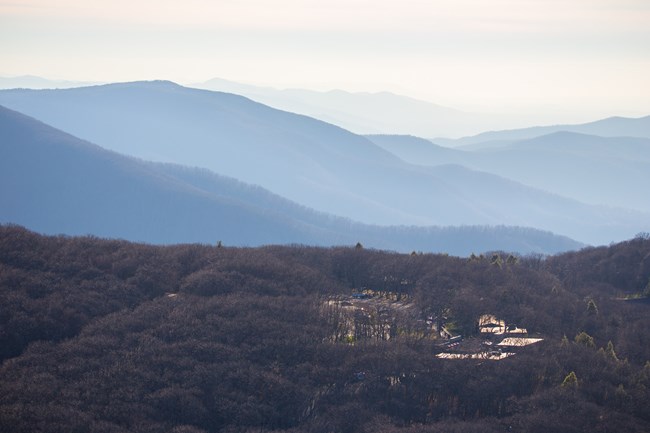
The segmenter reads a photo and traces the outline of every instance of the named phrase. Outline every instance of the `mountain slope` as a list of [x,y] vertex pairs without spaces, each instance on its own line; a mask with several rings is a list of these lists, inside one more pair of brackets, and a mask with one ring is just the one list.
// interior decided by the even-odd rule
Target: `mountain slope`
[[531,229],[498,227],[428,228],[399,227],[385,228],[361,225],[345,219],[317,213],[272,194],[265,190],[214,174],[204,169],[193,169],[176,165],[151,163],[122,156],[76,138],[16,112],[0,107],[0,208],[0,222],[18,223],[44,233],[86,234],[156,243],[189,242],[211,243],[220,240],[229,245],[258,245],[272,243],[300,243],[322,245],[351,244],[361,241],[367,246],[405,251],[415,250],[448,252],[454,254],[465,255],[472,251],[499,250],[549,253],[578,248],[579,244],[566,238]]
[[236,95],[186,88],[167,82],[140,82],[61,90],[16,90],[0,91],[0,102],[63,130],[112,150],[142,158],[204,167],[221,174],[264,187],[282,196],[311,208],[370,224],[395,225],[514,225],[541,228],[591,243],[607,243],[616,239],[628,238],[647,227],[648,216],[624,211],[595,208],[521,185],[498,176],[468,170],[461,167],[449,168],[424,167],[406,163],[365,138],[318,120],[273,109]]
[[566,132],[559,132],[531,139],[504,143],[498,148],[470,151],[441,147],[421,138],[397,136],[368,136],[372,141],[410,163],[436,166],[442,164],[458,164],[474,169],[497,174],[521,183],[588,203],[622,207],[641,211],[650,212],[650,199],[646,191],[650,184],[650,139],[629,137],[602,137]]
[[[335,166],[337,171],[351,173],[369,157],[376,162],[392,163],[396,158],[365,139],[328,124],[305,117],[278,111],[235,95],[184,88],[169,82],[147,82],[50,91],[11,90],[0,92],[0,98],[5,106],[27,114],[65,131],[114,151],[146,159],[192,166],[203,166],[221,174],[265,187],[290,199],[315,208],[324,202],[337,203],[332,212],[375,223],[370,217],[373,213],[391,215],[393,221],[408,222],[399,212],[365,199],[364,195],[351,189],[340,195],[347,183],[330,169]],[[362,209],[357,205],[365,201],[367,207]],[[352,208],[357,208],[357,213],[348,212]]]
[[463,150],[441,146],[427,139],[411,135],[375,134],[366,136],[369,140],[407,162],[413,164],[429,165],[452,164],[465,164],[470,157],[470,153]]
[[82,141],[14,112],[2,108],[1,186],[0,193],[3,202],[2,221],[23,224],[33,229],[47,233],[88,234],[160,243],[183,242],[212,242],[218,239],[242,245],[317,239],[317,229],[298,227],[298,222],[275,215],[265,215],[258,209],[222,196],[206,194],[201,190],[166,175],[151,165],[127,158]]

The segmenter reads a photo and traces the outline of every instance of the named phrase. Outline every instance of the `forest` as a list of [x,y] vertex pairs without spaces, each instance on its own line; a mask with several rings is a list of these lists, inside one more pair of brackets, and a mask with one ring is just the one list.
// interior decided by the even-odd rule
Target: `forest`
[[[158,246],[92,237],[42,236],[17,225],[1,225],[0,240],[0,432],[315,432],[392,432],[415,433],[454,432],[650,432],[650,235],[643,233],[622,243],[548,256],[518,256],[499,251],[460,257],[438,254],[401,254],[356,246],[323,248],[300,245],[242,248],[219,243]],[[501,360],[441,359],[435,356],[448,348],[430,323],[442,323],[464,337],[466,343],[482,341],[477,320],[486,313],[522,327],[543,340]],[[353,300],[359,294],[371,299]]]

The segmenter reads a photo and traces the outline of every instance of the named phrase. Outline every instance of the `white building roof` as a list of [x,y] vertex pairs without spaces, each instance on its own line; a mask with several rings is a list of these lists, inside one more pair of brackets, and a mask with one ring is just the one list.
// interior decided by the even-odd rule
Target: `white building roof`
[[507,337],[509,338],[504,338],[501,342],[496,345],[500,346],[521,347],[529,345],[534,344],[543,340],[544,339],[538,338],[529,338],[511,337]]

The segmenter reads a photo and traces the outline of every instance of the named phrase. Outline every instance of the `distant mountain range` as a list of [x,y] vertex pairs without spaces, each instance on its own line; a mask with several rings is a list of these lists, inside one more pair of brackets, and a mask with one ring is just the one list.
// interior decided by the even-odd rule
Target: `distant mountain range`
[[12,89],[16,88],[39,89],[44,89],[69,88],[93,85],[100,83],[63,80],[53,80],[41,77],[29,75],[22,75],[24,76],[6,77],[0,77],[0,89]]
[[504,142],[498,147],[487,147],[472,151],[465,148],[452,149],[436,145],[427,140],[410,136],[367,136],[375,143],[406,161],[415,164],[435,166],[443,164],[457,164],[476,170],[497,174],[524,184],[587,203],[609,205],[650,212],[650,195],[646,192],[650,184],[650,139],[631,137],[603,137],[570,132],[557,132],[534,138]]
[[361,241],[365,246],[409,252],[413,250],[443,252],[461,255],[489,250],[550,253],[577,248],[581,245],[567,238],[532,229],[513,227],[378,227],[359,224],[346,219],[318,213],[288,201],[261,188],[247,185],[202,169],[194,169],[172,164],[152,163],[123,156],[74,137],[17,112],[0,107],[0,212],[0,222],[20,224],[44,233],[84,234],[156,243],[198,242],[215,243],[220,240],[227,245],[258,245],[274,243],[298,243],[318,245],[354,244]]
[[426,137],[441,136],[460,136],[483,131],[499,122],[491,115],[471,113],[388,92],[349,92],[342,90],[334,90],[322,92],[303,89],[278,89],[248,85],[216,78],[204,82],[193,84],[192,87],[238,94],[272,107],[313,117],[337,125],[355,133],[364,134],[394,133],[401,134],[413,134]]
[[509,225],[532,227],[568,236],[583,242],[599,244],[630,237],[650,227],[650,216],[646,213],[592,206],[534,189],[493,174],[471,170],[459,165],[429,167],[407,163],[365,138],[318,120],[273,109],[240,96],[183,87],[170,82],[137,82],[61,90],[0,90],[0,103],[111,150],[146,159],[207,168],[217,173],[268,188],[273,192],[310,208],[369,224],[437,226],[458,225]]
[[[337,125],[357,134],[415,135],[421,137],[439,137],[430,140],[448,147],[468,146],[473,147],[498,146],[504,142],[535,137],[561,131],[574,132],[608,137],[629,136],[650,138],[650,116],[638,119],[613,117],[582,124],[564,124],[521,128],[500,130],[523,121],[515,115],[500,115],[490,112],[468,112],[389,92],[353,92],[337,89],[326,91],[293,88],[283,89],[250,85],[218,78],[214,78],[204,82],[194,83],[190,87],[236,94],[278,109],[305,115]],[[29,89],[59,89],[90,86],[104,83],[78,81],[56,80],[30,75],[13,77],[0,77],[0,89],[24,88]]]
[[436,143],[449,147],[455,147],[472,150],[503,147],[513,141],[533,138],[558,132],[571,132],[579,134],[594,135],[604,137],[637,137],[650,138],[650,116],[636,118],[612,117],[582,124],[560,125],[540,126],[509,130],[484,132],[476,135],[457,139],[437,138],[430,140]]

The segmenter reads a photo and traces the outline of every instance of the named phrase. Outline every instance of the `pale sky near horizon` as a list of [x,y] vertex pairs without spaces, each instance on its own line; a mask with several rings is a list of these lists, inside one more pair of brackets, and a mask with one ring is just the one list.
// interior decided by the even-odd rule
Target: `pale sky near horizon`
[[298,87],[320,90],[339,88],[351,91],[391,91],[462,109],[491,109],[554,110],[584,117],[606,115],[650,115],[650,0],[641,0],[297,0],[108,0],[0,0],[0,76],[34,75],[57,79],[112,82],[146,79],[168,79],[185,84],[204,81],[214,77],[279,88]]

